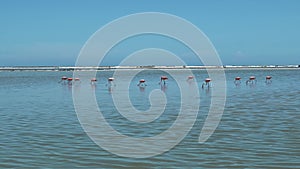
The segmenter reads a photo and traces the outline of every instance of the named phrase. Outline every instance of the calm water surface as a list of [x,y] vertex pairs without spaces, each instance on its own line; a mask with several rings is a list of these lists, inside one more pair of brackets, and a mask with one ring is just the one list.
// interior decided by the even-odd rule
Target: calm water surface
[[[198,143],[198,138],[210,104],[210,91],[200,89],[200,109],[197,120],[193,128],[181,143],[166,153],[150,158],[139,159],[120,157],[104,150],[95,144],[84,132],[77,118],[72,99],[72,86],[57,83],[63,75],[71,77],[73,72],[0,72],[0,168],[75,168],[79,167],[94,168],[300,168],[300,69],[288,70],[254,70],[250,70],[226,70],[227,84],[227,99],[224,113],[221,121],[215,133],[203,144]],[[129,136],[138,137],[152,136],[160,133],[169,128],[176,118],[180,104],[180,97],[179,88],[171,77],[168,83],[168,88],[164,90],[168,101],[165,112],[158,119],[151,123],[143,125],[133,123],[118,114],[113,104],[110,92],[106,85],[106,79],[112,75],[113,71],[102,71],[97,74],[98,81],[96,86],[92,86],[88,83],[84,82],[77,84],[76,88],[90,88],[95,91],[99,104],[107,121],[118,131]],[[148,98],[151,91],[155,89],[161,89],[158,84],[162,71],[143,71],[135,77],[129,89],[132,104],[139,110],[147,110],[150,105]],[[206,71],[201,70],[194,71],[198,85],[202,85],[202,80],[207,77]],[[251,87],[244,84],[250,75],[257,76],[257,84]],[[140,78],[146,79],[148,85],[145,90],[141,90],[135,85]],[[233,82],[235,76],[242,76],[242,82],[240,86],[235,86]],[[264,83],[266,75],[272,75],[272,82],[271,86]],[[123,83],[116,80],[116,88]],[[182,78],[189,75],[181,74]]]

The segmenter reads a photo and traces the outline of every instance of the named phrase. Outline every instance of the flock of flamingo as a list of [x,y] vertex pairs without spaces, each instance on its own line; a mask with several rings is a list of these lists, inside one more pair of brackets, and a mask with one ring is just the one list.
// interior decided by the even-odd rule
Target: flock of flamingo
[[[80,78],[72,78],[64,76],[62,78],[61,76],[61,81],[58,82],[64,84],[72,85],[73,83],[80,82]],[[250,76],[248,80],[246,80],[246,85],[255,85],[257,81],[255,76]],[[203,82],[201,87],[204,88],[210,88],[211,86],[211,80],[210,78],[206,78]],[[161,76],[159,84],[163,86],[165,86],[167,83],[168,77],[166,76]],[[142,87],[146,87],[146,80],[144,79],[140,79],[138,84],[137,85],[137,86]],[[241,77],[235,77],[234,82],[235,85],[237,86],[241,85]],[[271,84],[272,82],[272,76],[266,76],[265,79],[265,83],[267,84]],[[107,85],[111,86],[115,84],[113,84],[114,79],[115,78],[111,77],[106,80],[108,81]],[[93,86],[94,85],[97,83],[97,79],[95,78],[91,78],[90,82]],[[188,76],[187,79],[188,82],[190,82],[194,80],[194,76]]]

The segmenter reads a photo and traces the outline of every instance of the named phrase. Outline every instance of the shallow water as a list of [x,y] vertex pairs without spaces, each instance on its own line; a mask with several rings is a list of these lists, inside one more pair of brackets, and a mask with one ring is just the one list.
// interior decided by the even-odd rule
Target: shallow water
[[[300,69],[277,69],[252,70],[226,70],[227,86],[227,94],[225,110],[220,123],[213,135],[203,144],[198,143],[198,138],[211,101],[210,91],[200,89],[203,79],[207,77],[205,70],[197,70],[193,71],[199,85],[200,97],[200,109],[195,124],[183,141],[169,151],[153,157],[138,159],[117,156],[103,149],[94,143],[83,130],[77,118],[72,99],[72,86],[68,85],[63,85],[58,82],[63,75],[71,77],[73,72],[36,72],[32,71],[16,72],[0,72],[0,164],[0,168],[70,168],[76,167],[99,168],[231,168],[298,168],[300,156]],[[155,121],[143,125],[127,120],[119,114],[114,106],[110,92],[108,88],[106,79],[112,75],[113,71],[102,71],[97,74],[98,83],[95,87],[84,81],[73,86],[79,89],[88,88],[95,91],[98,104],[107,120],[115,130],[132,137],[148,137],[156,135],[169,128],[176,119],[180,105],[180,97],[179,88],[174,79],[169,78],[168,85],[164,92],[168,101],[165,112]],[[147,110],[150,106],[149,95],[153,89],[162,89],[158,83],[162,72],[157,70],[140,72],[133,80],[129,88],[130,100],[137,110]],[[257,84],[253,86],[246,86],[245,81],[252,75],[257,76]],[[146,79],[147,87],[141,91],[136,85],[140,78]],[[242,76],[242,82],[240,86],[235,86],[233,82],[235,76]],[[272,84],[266,85],[264,81],[267,74],[272,76]],[[172,70],[184,78],[189,76],[177,70]],[[124,82],[116,80],[115,91]],[[211,91],[215,87],[213,78]]]

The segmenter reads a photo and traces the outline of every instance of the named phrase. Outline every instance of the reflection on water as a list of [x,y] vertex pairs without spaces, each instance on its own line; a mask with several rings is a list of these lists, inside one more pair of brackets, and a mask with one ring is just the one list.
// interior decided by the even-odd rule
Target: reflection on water
[[[108,89],[107,78],[112,76],[113,72],[105,71],[97,73],[97,84],[91,85],[89,81],[74,85],[65,85],[58,83],[62,76],[72,77],[72,72],[0,72],[0,91],[1,95],[0,114],[0,168],[30,168],[35,167],[48,168],[67,168],[76,167],[99,168],[211,168],[219,167],[226,168],[298,168],[300,164],[300,91],[299,70],[268,70],[226,70],[227,82],[227,101],[222,120],[214,134],[203,144],[198,143],[199,134],[208,111],[211,100],[210,90],[214,90],[214,78],[211,82],[212,88],[202,90],[201,86],[207,75],[203,70],[194,71],[194,81],[198,84],[200,92],[200,109],[196,123],[190,132],[181,143],[166,153],[150,158],[138,159],[119,157],[108,152],[99,147],[88,137],[79,124],[72,102],[72,86],[76,90],[87,88],[95,91],[100,106],[107,121],[118,131],[129,136],[144,137],[155,135],[169,128],[176,119],[180,101],[180,93],[175,81],[170,76],[166,86],[157,85],[157,81],[163,73],[159,71],[148,71],[140,73],[133,80],[129,90],[130,100],[136,109],[145,111],[150,108],[149,97],[150,92],[156,89],[163,90],[168,101],[165,112],[155,121],[142,125],[127,120],[118,113],[114,106],[110,92],[115,92]],[[257,80],[255,87],[247,86],[245,81],[254,74]],[[142,78],[147,80],[147,86],[142,89],[136,85]],[[240,85],[236,86],[234,81],[237,76],[242,77]],[[265,83],[267,75],[272,75],[272,83]],[[115,90],[123,83],[115,79]],[[182,74],[182,79],[186,79],[188,75]]]

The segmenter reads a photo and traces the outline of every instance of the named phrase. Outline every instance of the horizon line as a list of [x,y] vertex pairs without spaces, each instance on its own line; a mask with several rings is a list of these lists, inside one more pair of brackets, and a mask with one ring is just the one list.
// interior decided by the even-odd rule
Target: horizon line
[[214,65],[210,66],[192,66],[188,65],[176,66],[160,66],[150,65],[148,66],[0,66],[0,71],[72,71],[77,70],[90,71],[120,69],[253,69],[257,68],[255,69],[285,68],[300,68],[300,65],[266,65],[262,66],[258,65],[245,66],[241,65],[235,66],[237,65],[228,65],[218,66]]

